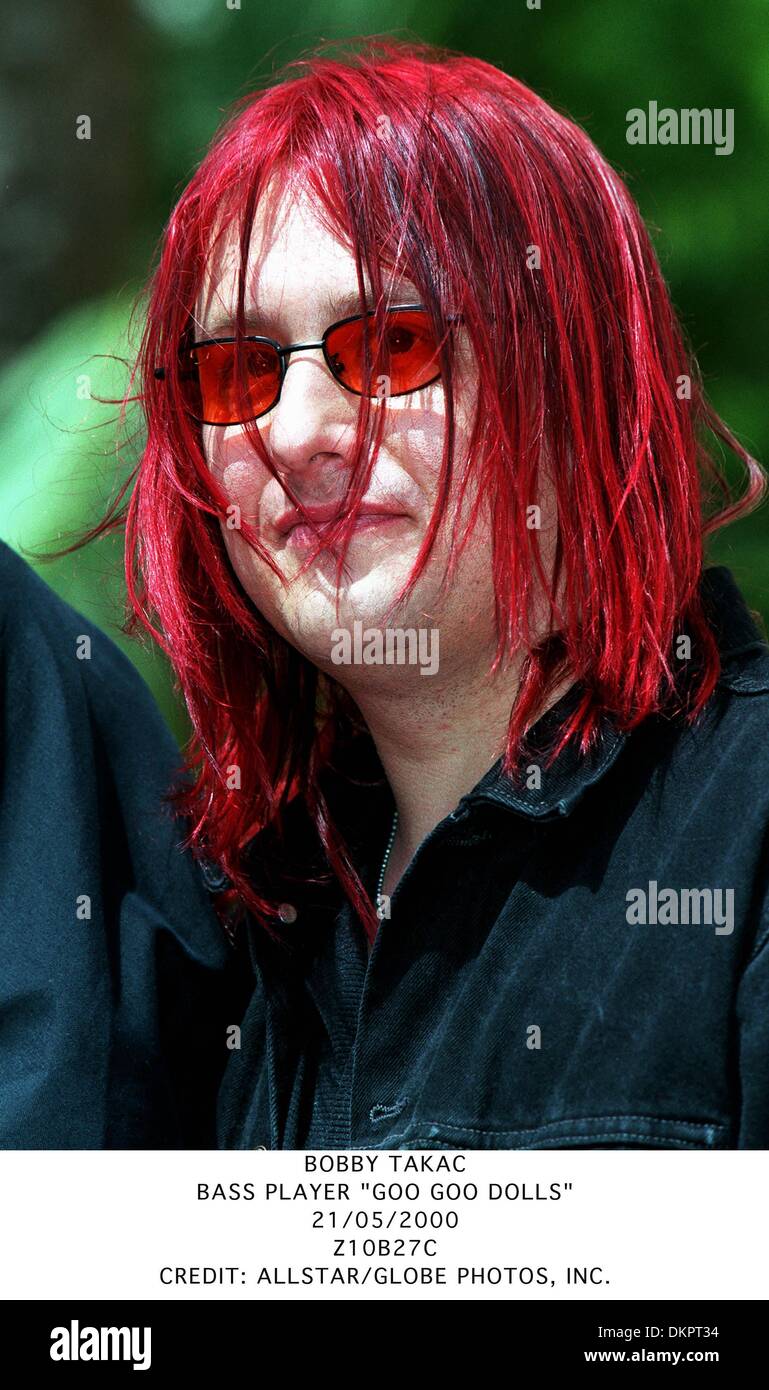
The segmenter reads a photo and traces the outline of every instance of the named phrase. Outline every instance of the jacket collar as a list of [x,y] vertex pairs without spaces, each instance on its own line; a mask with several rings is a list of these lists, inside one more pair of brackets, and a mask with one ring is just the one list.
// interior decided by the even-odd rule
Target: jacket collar
[[769,648],[766,637],[759,627],[763,622],[760,616],[748,609],[746,602],[729,569],[723,566],[705,569],[702,580],[702,597],[706,612],[718,644],[722,665],[719,684],[746,693],[759,693],[769,691]]
[[498,804],[537,820],[553,819],[568,815],[587,789],[603,777],[619,755],[627,739],[627,734],[619,730],[607,716],[601,721],[593,747],[583,756],[572,739],[550,766],[546,766],[547,754],[561,726],[577,706],[583,693],[583,686],[578,681],[537,722],[528,734],[530,775],[522,782],[514,783],[504,771],[501,757],[470,793],[461,799],[457,812],[483,801]]
[[[586,791],[607,773],[626,744],[629,734],[618,729],[607,715],[601,722],[593,748],[583,756],[572,740],[548,769],[544,766],[547,750],[565,719],[573,712],[583,691],[578,682],[542,716],[529,733],[533,767],[542,759],[539,787],[514,784],[502,769],[501,758],[460,803],[458,810],[483,801],[499,804],[536,820],[556,819],[569,814]],[[721,566],[705,569],[701,582],[701,593],[706,615],[715,635],[722,662],[719,684],[743,693],[769,692],[769,649],[728,568]]]

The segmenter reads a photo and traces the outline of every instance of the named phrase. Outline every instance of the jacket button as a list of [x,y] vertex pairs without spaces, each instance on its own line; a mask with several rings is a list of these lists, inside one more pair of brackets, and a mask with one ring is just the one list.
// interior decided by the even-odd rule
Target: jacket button
[[278,909],[278,915],[281,921],[288,923],[292,923],[296,921],[298,915],[297,910],[291,903],[282,903]]

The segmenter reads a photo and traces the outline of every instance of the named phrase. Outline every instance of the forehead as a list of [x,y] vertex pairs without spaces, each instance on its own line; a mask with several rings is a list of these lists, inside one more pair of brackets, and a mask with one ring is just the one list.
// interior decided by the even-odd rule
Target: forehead
[[[300,324],[299,332],[326,328],[330,316],[357,312],[359,304],[354,252],[344,238],[327,225],[309,195],[290,187],[280,192],[268,188],[255,215],[246,271],[245,308],[247,320],[283,325]],[[197,324],[208,331],[235,322],[240,264],[239,229],[237,223],[228,224],[215,237],[195,311]],[[400,303],[404,294],[411,300],[417,292],[406,274],[392,275],[382,270],[384,285],[397,290]],[[364,277],[367,296],[370,287]]]

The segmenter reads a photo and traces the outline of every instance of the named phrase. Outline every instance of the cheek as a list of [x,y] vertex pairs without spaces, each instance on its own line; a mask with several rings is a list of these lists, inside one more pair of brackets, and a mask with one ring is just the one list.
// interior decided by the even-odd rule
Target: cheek
[[[401,465],[418,481],[422,481],[428,492],[434,491],[440,471],[447,432],[448,412],[443,387],[439,383],[425,391],[421,409],[415,409],[409,396],[390,401],[385,441]],[[455,481],[468,462],[468,452],[478,395],[476,376],[466,370],[459,373],[455,382],[453,475]]]
[[242,506],[258,501],[265,484],[270,479],[270,474],[247,436],[237,427],[223,430],[204,426],[202,439],[204,454],[209,468],[214,478],[232,500]]
[[204,441],[206,458],[211,472],[227,497],[227,516],[219,522],[223,542],[232,566],[243,588],[256,606],[269,617],[270,597],[274,589],[269,568],[263,564],[240,532],[239,526],[241,519],[258,530],[259,505],[264,486],[270,475],[258,458],[243,458],[243,439]]
[[230,502],[238,507],[244,519],[253,525],[257,518],[259,500],[264,484],[259,478],[260,466],[251,461],[238,458],[227,462],[216,476]]
[[233,570],[241,587],[251,604],[268,623],[283,637],[290,638],[290,634],[283,619],[285,600],[279,580],[270,569],[254,552],[236,528],[229,528],[223,521],[220,526],[223,543]]

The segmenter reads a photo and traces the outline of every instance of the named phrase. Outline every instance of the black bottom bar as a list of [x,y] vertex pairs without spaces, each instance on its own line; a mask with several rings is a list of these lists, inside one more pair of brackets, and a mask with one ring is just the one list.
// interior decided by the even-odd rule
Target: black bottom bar
[[[6,1363],[16,1351],[28,1371],[51,1374],[56,1380],[74,1374],[91,1383],[108,1373],[122,1375],[138,1371],[161,1380],[191,1372],[195,1384],[208,1375],[220,1382],[228,1375],[273,1379],[279,1365],[293,1375],[304,1359],[314,1373],[345,1367],[363,1375],[367,1332],[371,1339],[365,1361],[386,1370],[394,1385],[412,1382],[420,1363],[435,1368],[444,1355],[466,1354],[478,1367],[493,1350],[495,1361],[517,1379],[532,1364],[542,1376],[549,1371],[625,1370],[634,1366],[741,1370],[758,1361],[768,1342],[765,1300],[732,1302],[533,1302],[494,1300],[503,1307],[503,1322],[483,1334],[488,1300],[473,1303],[462,1322],[434,1318],[432,1302],[403,1298],[410,1306],[404,1313],[398,1300],[361,1300],[360,1308],[345,1300],[337,1309],[327,1300],[321,1318],[310,1315],[309,1303],[298,1301],[243,1302],[169,1301],[3,1303],[0,1307],[1,1333]],[[368,1325],[366,1303],[376,1302],[376,1322]],[[274,1302],[291,1302],[285,1314],[276,1316]],[[419,1334],[401,1342],[403,1330]]]

